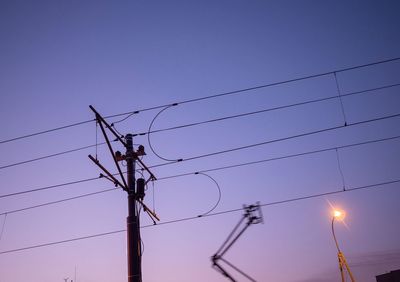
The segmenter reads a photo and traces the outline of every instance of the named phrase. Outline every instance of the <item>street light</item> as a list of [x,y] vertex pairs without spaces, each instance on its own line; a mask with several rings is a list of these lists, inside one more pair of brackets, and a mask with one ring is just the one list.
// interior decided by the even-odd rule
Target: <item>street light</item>
[[334,223],[335,219],[341,221],[343,221],[346,215],[344,211],[338,210],[333,210],[332,215],[332,225],[331,223],[332,232],[335,243],[338,253],[338,260],[341,277],[341,281],[343,282],[345,281],[343,267],[345,267],[349,275],[352,282],[356,282],[349,267],[346,260],[344,255],[341,251],[338,244],[334,229]]

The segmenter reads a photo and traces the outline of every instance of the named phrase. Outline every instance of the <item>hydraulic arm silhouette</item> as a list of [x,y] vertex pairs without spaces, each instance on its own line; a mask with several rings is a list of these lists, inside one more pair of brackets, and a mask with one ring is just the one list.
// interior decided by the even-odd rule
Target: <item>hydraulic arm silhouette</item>
[[[233,245],[246,230],[250,225],[254,224],[263,223],[263,218],[261,208],[258,203],[256,205],[244,206],[245,212],[239,222],[222,245],[215,254],[211,258],[214,268],[231,281],[236,282],[236,281],[226,270],[221,264],[221,261],[251,281],[256,282],[253,278],[248,275],[228,261],[222,257]],[[240,226],[245,220],[247,218],[247,221],[243,228],[239,231],[238,230]]]

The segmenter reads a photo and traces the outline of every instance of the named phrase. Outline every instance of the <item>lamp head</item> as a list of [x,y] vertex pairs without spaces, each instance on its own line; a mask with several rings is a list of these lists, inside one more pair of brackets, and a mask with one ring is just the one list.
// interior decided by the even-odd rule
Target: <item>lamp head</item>
[[332,211],[332,215],[334,219],[342,221],[342,219],[343,221],[346,215],[344,211],[342,210],[341,210],[336,209]]

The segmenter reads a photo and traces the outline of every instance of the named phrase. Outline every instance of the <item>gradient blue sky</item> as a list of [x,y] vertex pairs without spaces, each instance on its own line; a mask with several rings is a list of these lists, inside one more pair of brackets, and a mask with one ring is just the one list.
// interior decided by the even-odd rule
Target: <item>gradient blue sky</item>
[[[1,0],[0,6],[0,116],[2,123],[0,141],[93,118],[88,106],[92,104],[101,114],[110,115],[355,66],[400,56],[399,16],[400,4],[396,1],[50,1],[21,1]],[[227,254],[227,259],[259,281],[296,282],[339,281],[336,253],[330,230],[330,203],[347,210],[346,227],[339,223],[336,229],[341,245],[358,281],[373,282],[375,275],[400,268],[399,183],[290,203],[263,207],[265,224],[252,226]],[[344,124],[339,100],[333,100],[152,135],[152,144],[158,153],[167,158],[184,158],[308,132]],[[240,211],[194,220],[143,228],[142,237],[144,243],[143,282],[227,281],[224,277],[211,268],[210,258],[242,216]],[[321,153],[209,173],[221,186],[222,198],[215,212],[230,210],[259,201],[264,204],[280,200],[339,190],[343,185],[335,151]],[[126,234],[122,232],[108,236],[0,255],[0,282],[59,281],[72,276],[76,266],[78,282],[126,281]],[[127,212],[126,194],[116,189],[111,192],[0,217],[0,228],[5,222],[0,244],[0,252],[78,237],[124,229]],[[337,95],[337,90],[333,74],[321,77],[178,106],[163,112],[153,125],[156,129]],[[318,134],[154,169],[156,176],[161,177],[400,135],[399,117]],[[31,163],[0,169],[0,195],[98,176],[99,171],[86,156],[96,151],[92,148]],[[149,189],[145,202],[157,212],[163,222],[202,214],[210,209],[218,198],[217,186],[209,179],[199,174],[155,182]],[[346,188],[351,188],[400,179],[400,142],[394,140],[338,150]],[[25,139],[0,144],[0,166],[7,165],[96,143],[96,124],[91,123]],[[342,98],[348,124],[400,113],[399,87]],[[337,73],[341,94],[400,83],[400,61]],[[113,187],[104,179],[89,182],[11,197],[0,198],[0,213]],[[121,133],[145,132],[157,111],[147,111],[116,124]],[[143,160],[149,165],[162,163],[150,150],[145,135],[135,139],[135,143],[144,145],[148,154]],[[98,147],[98,155],[102,163],[111,170],[115,170],[106,148]],[[143,214],[141,223],[148,226],[152,222]]]

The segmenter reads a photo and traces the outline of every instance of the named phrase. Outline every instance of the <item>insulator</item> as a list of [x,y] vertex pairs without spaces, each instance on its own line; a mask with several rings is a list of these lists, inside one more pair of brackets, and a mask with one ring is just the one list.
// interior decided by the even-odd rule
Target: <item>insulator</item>
[[145,195],[145,179],[141,178],[138,178],[137,181],[137,197],[143,200],[143,199]]

